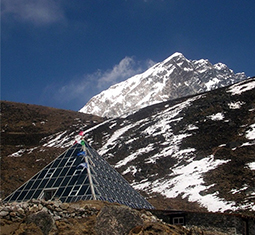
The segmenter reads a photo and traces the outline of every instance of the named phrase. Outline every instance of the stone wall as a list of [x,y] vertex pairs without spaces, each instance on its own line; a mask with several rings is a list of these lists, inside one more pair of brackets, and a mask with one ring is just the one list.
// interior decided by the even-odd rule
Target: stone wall
[[29,201],[19,203],[15,202],[2,204],[0,206],[0,235],[7,235],[11,234],[20,235],[28,234],[47,235],[60,235],[80,234],[101,235],[110,234],[114,235],[125,234],[133,235],[138,234],[149,234],[153,235],[176,234],[176,235],[187,234],[188,230],[180,227],[170,225],[159,219],[150,212],[145,210],[141,211],[135,210],[123,205],[113,203],[98,201],[81,201],[73,203],[63,203],[59,201],[49,201],[33,199]]
[[14,221],[21,221],[27,216],[34,213],[41,211],[47,212],[52,216],[54,220],[59,220],[67,218],[82,218],[90,216],[97,214],[99,210],[92,206],[87,206],[81,207],[77,204],[73,204],[63,203],[60,201],[49,201],[32,199],[32,200],[26,202],[16,203],[18,202],[7,203],[0,206],[0,218],[9,220]]

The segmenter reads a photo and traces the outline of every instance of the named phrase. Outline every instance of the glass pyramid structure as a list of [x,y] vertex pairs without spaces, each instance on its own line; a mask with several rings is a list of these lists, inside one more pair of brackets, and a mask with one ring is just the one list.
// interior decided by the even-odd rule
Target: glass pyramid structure
[[73,202],[81,200],[100,200],[104,201],[115,202],[126,205],[133,208],[141,208],[152,209],[153,207],[136,191],[132,188],[130,184],[95,151],[86,141],[82,140],[81,144],[77,143],[75,144],[59,156],[10,195],[4,199],[5,202],[18,201],[18,202],[30,200],[31,198],[50,200],[58,199],[63,202]]

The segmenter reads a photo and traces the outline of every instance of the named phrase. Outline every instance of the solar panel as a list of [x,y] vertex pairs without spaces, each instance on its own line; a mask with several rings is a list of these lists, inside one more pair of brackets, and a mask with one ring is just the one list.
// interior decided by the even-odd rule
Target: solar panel
[[78,143],[72,146],[21,186],[14,192],[4,199],[5,202],[18,201],[25,201],[33,198],[38,199],[53,200],[57,198],[63,202],[73,202],[81,200],[92,200],[92,199],[112,202],[116,202],[135,208],[145,208],[149,209],[153,208],[138,192],[134,190],[128,182],[113,168],[85,141],[85,145],[78,144]]

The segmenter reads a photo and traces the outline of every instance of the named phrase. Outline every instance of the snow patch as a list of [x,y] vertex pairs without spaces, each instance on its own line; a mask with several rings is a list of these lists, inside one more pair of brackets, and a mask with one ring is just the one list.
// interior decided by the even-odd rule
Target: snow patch
[[240,84],[236,84],[232,86],[231,86],[227,92],[231,93],[233,95],[239,95],[244,92],[251,90],[255,88],[255,81],[250,81],[252,82],[242,84],[238,83]]
[[187,130],[190,130],[188,131],[199,129],[198,127],[192,124],[189,124],[187,128]]
[[221,81],[219,79],[215,78],[214,78],[210,80],[206,83],[205,84],[207,92],[208,91],[212,90],[216,84],[217,84]]
[[240,109],[243,104],[244,106],[245,102],[238,101],[236,102],[232,102],[228,104],[229,108],[232,109]]
[[195,160],[186,165],[187,166],[182,165],[172,169],[173,173],[170,174],[168,179],[158,179],[153,182],[146,181],[139,183],[134,183],[132,184],[135,189],[141,189],[145,190],[150,193],[159,193],[169,198],[173,198],[179,196],[177,195],[182,195],[183,198],[187,197],[191,201],[195,201],[199,202],[202,206],[206,207],[210,211],[223,211],[231,208],[234,203],[225,201],[217,197],[217,193],[211,194],[201,194],[202,190],[203,191],[213,186],[205,186],[203,179],[203,174],[209,171],[214,169],[220,165],[229,162],[225,160],[214,159],[213,154],[208,157],[200,160]]
[[18,152],[13,153],[7,157],[21,157],[24,153],[26,150],[27,149],[21,149],[17,151]]
[[224,119],[224,114],[220,113],[215,113],[217,114],[213,114],[206,117],[214,121],[219,121]]
[[39,147],[33,147],[35,148],[25,149],[21,149],[16,152],[15,152],[11,154],[7,156],[9,157],[22,157],[22,156],[24,153],[31,154],[34,150],[38,148]]
[[255,162],[252,162],[247,164],[250,169],[250,170],[254,170],[255,172]]
[[42,146],[47,147],[56,147],[63,148],[68,147],[72,144],[70,140],[70,136],[65,134],[67,133],[67,131],[63,131],[49,137],[47,137],[51,139],[46,143]]
[[250,125],[249,130],[247,130],[245,135],[247,139],[251,140],[255,139],[255,124],[251,124],[253,125]]
[[106,154],[105,153],[110,150],[109,149],[108,146],[113,144],[114,142],[118,140],[119,137],[131,128],[133,127],[133,124],[129,124],[131,125],[124,126],[123,128],[119,129],[115,132],[112,135],[108,140],[106,144],[104,144],[104,145],[100,150],[99,148],[98,152],[100,155]]
[[124,175],[130,172],[131,173],[133,174],[131,175],[135,175],[138,170],[137,169],[135,166],[130,166],[121,174]]
[[149,152],[154,149],[153,146],[153,144],[148,145],[147,147],[139,149],[138,151],[132,154],[120,161],[116,163],[115,168],[118,168],[127,164],[127,163],[132,161],[138,157],[138,156],[146,153]]

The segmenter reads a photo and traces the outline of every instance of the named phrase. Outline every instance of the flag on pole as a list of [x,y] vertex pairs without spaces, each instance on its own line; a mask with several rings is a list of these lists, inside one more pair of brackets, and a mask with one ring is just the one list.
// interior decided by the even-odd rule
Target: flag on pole
[[83,140],[81,140],[81,145],[84,145],[85,147],[85,141]]
[[79,152],[77,155],[77,156],[84,155],[85,157],[86,153],[85,151],[81,151],[83,152]]
[[84,168],[87,168],[87,166],[88,168],[87,163],[83,162],[85,163],[80,163],[76,168],[80,167],[80,166]]
[[79,134],[81,136],[83,136],[84,132],[82,131],[80,131]]

